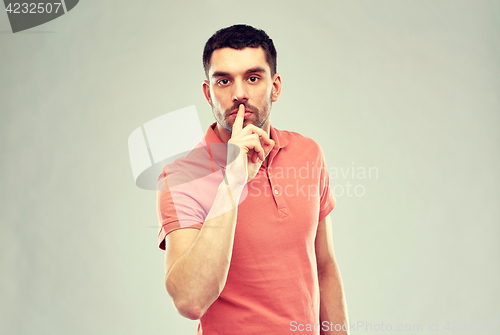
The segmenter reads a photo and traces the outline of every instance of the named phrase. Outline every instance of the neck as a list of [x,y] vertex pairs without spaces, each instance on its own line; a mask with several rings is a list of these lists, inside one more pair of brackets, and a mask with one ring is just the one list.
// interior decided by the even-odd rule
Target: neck
[[[215,133],[219,138],[222,142],[227,143],[231,137],[231,134],[228,132],[222,127],[221,127],[219,123],[216,123],[214,130]],[[270,131],[270,125],[269,118],[265,123],[262,128],[269,136],[269,138],[271,138]],[[268,164],[269,155],[268,155],[263,163],[263,164],[267,168]]]

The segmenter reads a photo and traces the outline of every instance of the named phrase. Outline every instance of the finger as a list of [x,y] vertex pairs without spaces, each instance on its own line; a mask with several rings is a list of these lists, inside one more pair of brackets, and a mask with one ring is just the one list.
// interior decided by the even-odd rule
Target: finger
[[[258,135],[259,134],[250,134],[239,138],[239,145],[245,148],[246,148],[247,155],[252,155],[251,151],[253,151],[257,153],[259,158],[264,161],[265,156],[265,152],[264,148],[261,143],[261,141]],[[252,161],[254,161],[253,158]]]
[[244,135],[245,133],[250,134],[258,134],[261,138],[263,143],[267,145],[271,143],[270,140],[269,135],[263,129],[259,128],[252,124],[248,124],[242,131]]
[[239,107],[235,120],[233,124],[232,133],[232,135],[236,135],[237,134],[243,129],[244,115],[245,111],[245,106],[242,104],[240,104]]
[[257,152],[255,151],[253,151],[251,158],[252,163],[255,163],[259,160],[259,156]]

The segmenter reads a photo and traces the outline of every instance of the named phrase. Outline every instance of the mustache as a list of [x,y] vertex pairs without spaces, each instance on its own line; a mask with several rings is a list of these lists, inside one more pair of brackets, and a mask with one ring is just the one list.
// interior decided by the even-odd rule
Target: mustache
[[254,113],[258,113],[259,109],[254,106],[246,102],[234,102],[232,106],[226,109],[226,116],[228,116],[238,111],[240,105],[243,104],[246,110],[248,110]]

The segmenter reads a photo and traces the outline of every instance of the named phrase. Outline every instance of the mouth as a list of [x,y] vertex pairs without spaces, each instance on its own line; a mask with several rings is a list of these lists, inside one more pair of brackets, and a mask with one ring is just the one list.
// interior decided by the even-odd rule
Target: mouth
[[[244,119],[246,119],[250,117],[250,116],[254,113],[249,110],[245,110]],[[229,117],[233,118],[234,119],[236,118],[237,114],[238,111],[236,109],[236,111],[230,114]]]

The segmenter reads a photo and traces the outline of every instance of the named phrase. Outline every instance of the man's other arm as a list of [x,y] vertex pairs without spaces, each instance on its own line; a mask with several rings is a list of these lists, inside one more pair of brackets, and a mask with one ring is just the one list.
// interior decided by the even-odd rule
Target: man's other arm
[[[321,335],[342,334],[349,334],[347,308],[342,283],[341,275],[334,254],[331,221],[330,214],[323,219],[319,223],[315,243],[320,293],[320,324],[323,325],[323,322],[328,323],[328,330],[324,332],[322,326]],[[337,325],[339,331],[335,331],[335,325]]]

